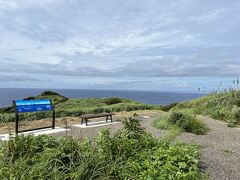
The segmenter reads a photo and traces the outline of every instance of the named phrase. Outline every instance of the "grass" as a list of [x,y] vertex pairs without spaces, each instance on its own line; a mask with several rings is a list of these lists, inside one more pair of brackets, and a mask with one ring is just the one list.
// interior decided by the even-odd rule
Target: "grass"
[[240,125],[240,90],[230,90],[229,92],[213,93],[198,99],[181,103],[177,104],[176,106],[172,108],[172,111],[191,111],[193,115],[194,114],[200,114],[210,116],[211,118],[221,120],[229,123],[229,127],[235,127],[236,125]]
[[161,141],[154,138],[141,127],[137,116],[123,120],[124,128],[113,134],[107,129],[101,131],[96,139],[89,141],[88,139],[79,141],[69,137],[57,138],[46,136],[39,136],[35,137],[30,135],[26,137],[21,136],[4,143],[0,146],[0,179],[87,179],[177,179],[189,179],[196,180],[201,179],[199,168],[199,155],[197,146]]
[[160,129],[164,129],[171,130],[170,132],[173,134],[172,136],[176,135],[183,131],[193,133],[198,135],[205,134],[208,130],[208,129],[205,124],[198,120],[196,117],[189,113],[183,112],[171,112],[171,114],[166,115],[154,121],[154,126]]
[[[86,114],[110,112],[132,111],[139,110],[158,110],[162,107],[158,105],[150,105],[134,101],[134,100],[119,98],[115,97],[109,98],[89,98],[73,99],[69,99],[55,92],[47,91],[35,97],[29,97],[24,99],[30,100],[35,99],[51,99],[55,107],[56,113],[56,118],[69,116],[76,117],[83,114]],[[11,106],[6,108],[0,108],[0,122],[11,122],[15,121],[15,117],[14,110]],[[29,121],[33,120],[44,119],[51,116],[51,112],[38,112],[36,113],[26,113],[20,115],[20,119],[25,120],[29,120]]]

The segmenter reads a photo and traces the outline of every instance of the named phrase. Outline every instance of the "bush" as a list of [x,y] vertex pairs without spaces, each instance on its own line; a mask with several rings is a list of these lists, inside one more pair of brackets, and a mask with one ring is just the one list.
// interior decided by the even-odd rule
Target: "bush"
[[167,112],[177,105],[179,103],[173,103],[168,105],[162,106],[162,110],[166,112]]
[[102,130],[96,139],[92,141],[85,140],[79,141],[70,137],[58,138],[46,136],[39,136],[35,137],[30,135],[26,137],[20,136],[3,143],[0,149],[0,179],[34,179],[190,179],[195,180],[200,179],[198,150],[196,146],[181,144],[172,144],[168,142],[160,141],[154,138],[141,127],[137,116],[124,120],[124,128],[111,135],[109,130]]
[[167,130],[171,128],[171,124],[169,122],[169,117],[167,116],[165,116],[159,119],[154,121],[154,126],[160,129],[162,129]]
[[121,103],[122,101],[120,98],[116,97],[111,97],[113,98],[108,98],[104,99],[105,104],[110,105]]
[[127,137],[132,138],[138,139],[141,138],[141,137],[145,132],[143,128],[141,126],[139,118],[138,120],[137,117],[138,115],[135,114],[134,117],[127,118],[126,117],[124,121],[123,122],[125,132],[126,130]]
[[233,116],[235,124],[239,124],[240,122],[240,107],[237,107],[235,106],[232,111],[233,111]]
[[201,134],[205,134],[208,130],[208,129],[205,124],[198,120],[192,115],[187,113],[179,112],[172,112],[169,116],[165,116],[159,119],[154,122],[154,126],[161,129],[174,129],[174,126],[176,126],[180,128],[184,131],[186,132],[190,132],[198,135]]
[[62,96],[63,98],[63,96],[56,92],[52,91],[45,91],[41,93],[41,96],[53,96],[51,95],[58,96]]
[[208,129],[205,124],[204,124],[200,121],[196,119],[193,115],[185,113],[177,112],[173,112],[170,117],[170,119],[169,119],[171,123],[176,125],[182,129],[187,132],[189,132],[197,134],[204,134],[206,133]]
[[36,98],[32,96],[29,97],[22,99],[25,100],[34,100]]
[[184,114],[180,112],[172,112],[170,115],[169,122],[172,124],[176,124],[177,122],[178,121],[184,118]]
[[14,113],[15,111],[13,107],[8,107],[4,108],[0,108],[0,113]]
[[15,115],[14,113],[0,113],[0,121],[1,123],[14,122],[16,120]]

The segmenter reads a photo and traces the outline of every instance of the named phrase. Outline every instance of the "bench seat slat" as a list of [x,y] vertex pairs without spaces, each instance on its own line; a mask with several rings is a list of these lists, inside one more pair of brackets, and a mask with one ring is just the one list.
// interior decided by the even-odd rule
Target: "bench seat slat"
[[85,119],[95,118],[102,117],[111,116],[115,114],[113,113],[105,113],[101,114],[88,114],[79,116],[80,118]]

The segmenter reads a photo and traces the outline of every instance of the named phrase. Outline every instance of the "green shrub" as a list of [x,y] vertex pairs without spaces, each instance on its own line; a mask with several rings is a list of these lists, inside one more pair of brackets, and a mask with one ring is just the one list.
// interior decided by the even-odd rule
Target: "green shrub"
[[93,111],[91,112],[98,114],[99,113],[103,113],[104,112],[104,108],[100,107],[98,108],[93,109]]
[[186,132],[190,132],[198,135],[199,134],[205,134],[208,130],[208,129],[205,124],[198,120],[192,115],[187,113],[181,112],[172,112],[170,115],[162,117],[162,118],[155,120],[154,125],[156,127],[162,129],[173,129],[175,125],[176,126],[180,128],[184,131]]
[[58,93],[53,91],[44,91],[45,92],[41,93],[41,96],[50,96],[52,95],[63,96]]
[[29,97],[22,99],[25,100],[34,100],[36,98],[32,96]]
[[110,98],[105,98],[104,101],[107,105],[117,104],[122,102],[122,99],[117,97],[114,97]]
[[170,117],[170,123],[176,125],[182,129],[187,132],[189,132],[197,134],[204,134],[206,133],[208,129],[205,124],[204,124],[200,121],[196,119],[193,115],[185,113],[177,112],[173,112]]
[[180,111],[184,109],[192,109],[192,112],[199,114],[207,115],[214,119],[222,120],[227,122],[231,124],[233,123],[238,124],[239,120],[238,119],[238,112],[237,107],[240,107],[240,90],[231,90],[228,92],[215,93],[209,94],[207,95],[198,99],[186,102],[180,103],[173,108],[173,111]]
[[96,139],[92,141],[85,140],[79,141],[70,137],[57,138],[46,136],[39,136],[35,137],[31,135],[26,137],[20,136],[3,143],[0,149],[0,179],[91,179],[186,179],[197,180],[201,178],[199,170],[199,156],[197,147],[184,144],[174,144],[164,141],[160,141],[154,138],[141,127],[137,117],[133,117],[124,121],[124,128],[113,134],[108,130],[102,130]]
[[8,107],[4,108],[0,108],[0,113],[14,113],[15,111],[13,107]]
[[137,119],[137,115],[134,115],[134,117],[126,118],[124,119],[123,123],[124,127],[123,130],[125,130],[127,135],[127,137],[132,138],[138,139],[141,138],[141,137],[145,132],[143,128],[141,126],[140,121],[141,120]]
[[159,119],[154,121],[154,125],[156,128],[163,129],[167,130],[171,128],[171,124],[169,122],[169,117],[168,116],[164,116]]
[[169,122],[172,124],[176,124],[177,122],[178,121],[182,119],[184,119],[184,114],[180,112],[172,112],[170,115]]
[[237,125],[238,124],[240,123],[240,107],[237,107],[235,106],[232,111],[234,119],[234,121]]
[[177,105],[179,103],[173,103],[171,104],[162,106],[162,110],[166,112],[167,112]]
[[14,122],[16,120],[15,115],[14,113],[0,113],[0,121],[1,123]]

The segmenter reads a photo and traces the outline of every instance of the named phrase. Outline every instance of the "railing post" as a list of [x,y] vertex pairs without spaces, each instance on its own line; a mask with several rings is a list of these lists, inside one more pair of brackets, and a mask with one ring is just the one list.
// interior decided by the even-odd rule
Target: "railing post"
[[18,131],[19,121],[19,115],[17,111],[16,105],[16,101],[13,101],[13,106],[15,110],[15,120],[16,118],[15,127],[15,134],[18,135]]
[[56,115],[54,108],[53,110],[53,117],[52,121],[53,119],[52,124],[52,129],[55,129],[55,113]]
[[52,129],[55,129],[55,118],[56,114],[55,109],[53,105],[52,100],[50,100],[50,102],[52,109]]

